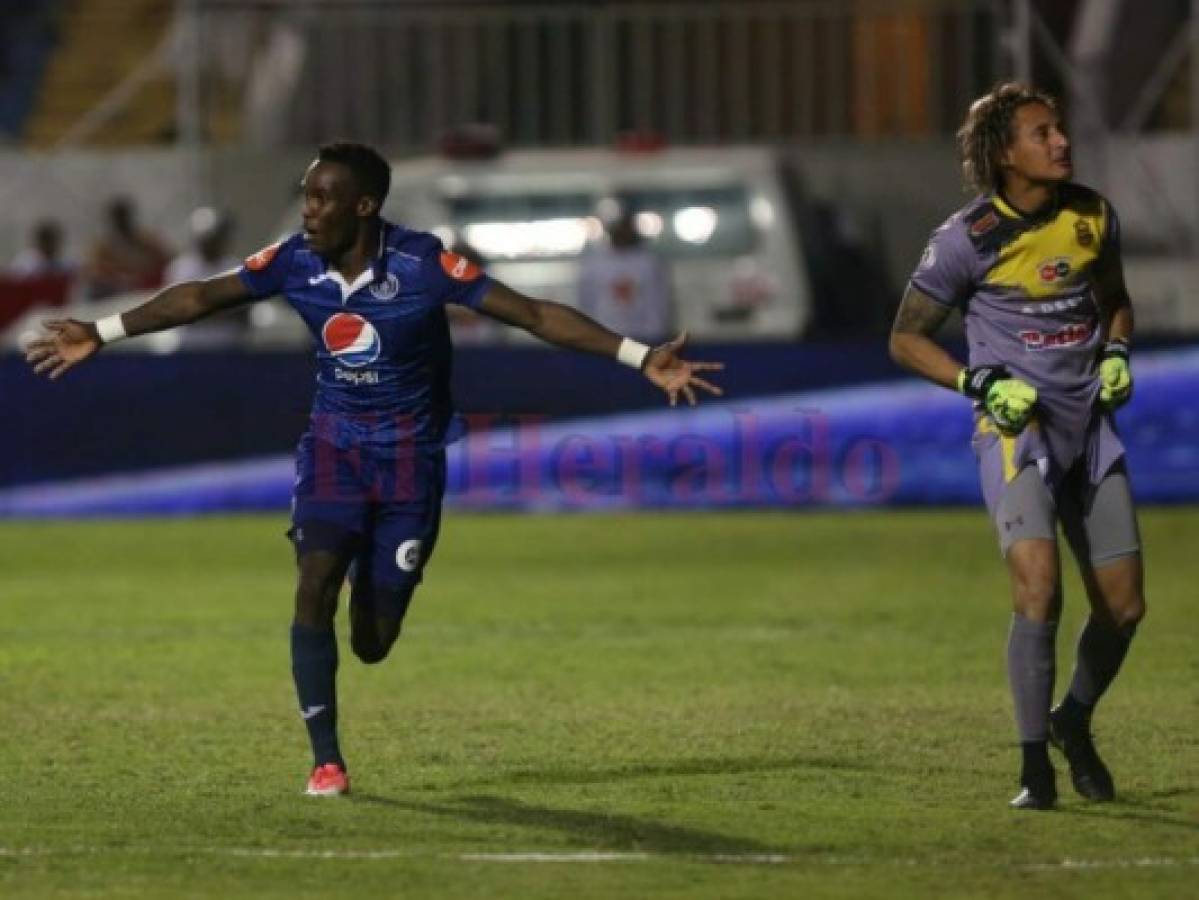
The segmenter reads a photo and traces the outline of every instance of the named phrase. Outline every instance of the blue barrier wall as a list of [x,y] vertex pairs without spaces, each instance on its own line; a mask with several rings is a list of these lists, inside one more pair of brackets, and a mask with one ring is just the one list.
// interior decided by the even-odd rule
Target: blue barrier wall
[[[690,409],[649,411],[560,422],[529,421],[521,427],[478,432],[450,449],[450,503],[470,509],[575,510],[643,508],[836,507],[977,503],[980,499],[975,463],[969,447],[972,420],[968,405],[960,396],[923,383],[906,380],[876,385],[731,400]],[[293,481],[290,457],[273,458],[0,491],[0,516],[173,514],[220,510],[285,510]],[[1199,502],[1199,350],[1138,355],[1136,395],[1118,416],[1136,497],[1145,503]]]
[[[17,355],[0,356],[0,421],[6,423],[0,449],[0,486],[142,469],[288,453],[305,426],[315,371],[311,353],[181,353],[168,356],[106,352],[56,383],[35,377]],[[539,347],[503,348],[464,347],[455,354],[454,393],[461,408],[469,413],[558,418],[600,415],[661,406],[661,396],[636,373],[604,359]],[[706,345],[689,351],[699,358],[720,359],[729,366],[719,379],[730,397],[758,396],[899,377],[882,343],[799,343]]]

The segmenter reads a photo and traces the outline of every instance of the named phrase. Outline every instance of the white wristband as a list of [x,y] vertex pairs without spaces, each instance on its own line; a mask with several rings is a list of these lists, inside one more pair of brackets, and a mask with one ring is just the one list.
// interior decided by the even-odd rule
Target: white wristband
[[623,364],[636,369],[641,370],[651,350],[649,346],[625,337],[618,348],[617,360]]
[[96,321],[95,326],[101,342],[106,344],[128,337],[125,329],[121,315],[117,314]]

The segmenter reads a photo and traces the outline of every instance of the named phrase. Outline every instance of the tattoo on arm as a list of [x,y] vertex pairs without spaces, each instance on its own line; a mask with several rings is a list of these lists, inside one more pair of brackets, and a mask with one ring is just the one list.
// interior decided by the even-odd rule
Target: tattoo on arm
[[951,308],[939,303],[915,288],[909,287],[904,296],[894,322],[893,331],[897,333],[910,333],[928,336],[935,334],[951,313]]

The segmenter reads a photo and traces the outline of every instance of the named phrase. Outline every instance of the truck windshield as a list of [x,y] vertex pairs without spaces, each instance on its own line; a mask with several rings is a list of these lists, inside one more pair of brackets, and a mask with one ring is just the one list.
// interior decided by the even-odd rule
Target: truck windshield
[[668,258],[733,256],[752,252],[758,239],[750,217],[747,190],[742,184],[722,187],[624,189],[606,197],[581,192],[571,193],[528,192],[486,195],[468,194],[445,198],[454,232],[484,260],[567,259],[583,254],[589,243],[602,239],[603,229],[600,211],[615,200],[620,208],[629,210],[644,241]]

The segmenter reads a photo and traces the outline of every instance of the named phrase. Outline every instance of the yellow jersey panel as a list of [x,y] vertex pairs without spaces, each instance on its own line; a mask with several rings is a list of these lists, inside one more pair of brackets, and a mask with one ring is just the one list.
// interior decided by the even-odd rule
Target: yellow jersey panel
[[[1107,216],[1104,201],[1097,196],[1073,198],[1056,211],[1044,224],[1024,230],[999,250],[996,260],[982,279],[987,286],[1015,291],[1027,298],[1050,299],[1076,291],[1090,276],[1091,268],[1099,256],[1106,236]],[[997,195],[991,200],[1002,215],[1014,218],[1021,217]]]

